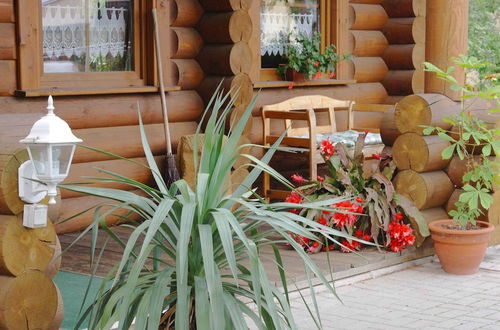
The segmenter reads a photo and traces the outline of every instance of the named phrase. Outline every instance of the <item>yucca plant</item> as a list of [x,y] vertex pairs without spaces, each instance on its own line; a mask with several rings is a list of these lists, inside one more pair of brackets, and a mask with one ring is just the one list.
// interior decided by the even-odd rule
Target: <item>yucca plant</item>
[[[315,277],[334,294],[334,287],[297,242],[289,236],[290,231],[316,241],[320,236],[332,239],[336,237],[355,239],[342,232],[327,227],[289,211],[298,205],[289,203],[267,203],[250,188],[262,171],[266,171],[291,188],[291,184],[267,164],[280,142],[276,142],[260,160],[248,154],[239,154],[244,147],[237,145],[255,102],[255,98],[233,129],[224,137],[225,122],[234,102],[227,94],[217,91],[207,107],[207,117],[201,157],[195,157],[197,172],[196,191],[192,190],[184,180],[177,181],[170,187],[166,187],[154,160],[141,121],[140,128],[144,151],[157,186],[151,187],[109,171],[102,170],[109,178],[93,178],[105,182],[121,182],[142,190],[144,196],[116,189],[90,187],[83,185],[62,185],[63,188],[116,201],[112,209],[102,213],[97,210],[94,223],[84,232],[93,231],[91,256],[95,260],[95,241],[99,225],[124,247],[122,259],[104,280],[99,292],[88,309],[81,316],[80,325],[88,318],[88,329],[108,329],[117,324],[120,329],[128,329],[133,324],[135,329],[246,329],[248,319],[261,329],[297,328],[291,309],[288,295],[287,276],[277,243],[287,243],[295,249],[310,281]],[[142,218],[141,222],[125,224],[134,230],[127,242],[122,242],[104,223],[104,218],[118,208],[126,209]],[[253,162],[253,169],[245,180],[238,187],[227,187],[227,179],[238,157],[246,157]],[[281,277],[281,288],[272,283],[267,276],[259,250],[270,245],[274,252],[274,261]],[[346,197],[301,204],[305,208],[333,211],[328,206],[341,201]],[[316,303],[313,308],[309,307],[317,326],[322,327]],[[196,136],[194,150],[198,149]]]

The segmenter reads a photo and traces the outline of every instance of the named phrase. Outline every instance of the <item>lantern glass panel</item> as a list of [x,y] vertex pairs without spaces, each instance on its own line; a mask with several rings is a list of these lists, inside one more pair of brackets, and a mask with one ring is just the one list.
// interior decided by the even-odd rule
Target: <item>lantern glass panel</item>
[[36,173],[38,177],[45,177],[50,175],[49,171],[48,150],[49,149],[47,145],[43,144],[35,145],[37,144],[32,144],[28,146],[30,155],[35,168]]
[[52,175],[61,175],[66,176],[68,172],[73,153],[74,145],[70,144],[71,145],[56,145],[52,147]]

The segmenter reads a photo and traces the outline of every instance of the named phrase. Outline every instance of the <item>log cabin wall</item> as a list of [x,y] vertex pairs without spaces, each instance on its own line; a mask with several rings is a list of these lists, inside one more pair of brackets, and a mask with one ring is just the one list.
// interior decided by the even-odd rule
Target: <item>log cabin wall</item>
[[385,101],[391,104],[395,103],[405,96],[415,93],[424,93],[424,74],[422,63],[425,59],[426,21],[426,0],[383,0],[381,4],[384,8],[389,18],[382,30],[389,44],[382,56],[389,69],[382,82],[390,97]]
[[[75,135],[83,139],[85,144],[143,162],[145,162],[140,139],[136,103],[139,102],[150,144],[159,164],[163,164],[165,149],[160,100],[158,93],[134,93],[134,94],[59,96],[55,97],[56,114],[68,122]],[[174,149],[182,135],[194,133],[199,119],[204,109],[204,104],[196,89],[203,78],[203,72],[195,59],[202,45],[202,39],[194,28],[203,14],[203,9],[197,1],[183,0],[170,1],[164,0],[157,0],[165,80],[168,85],[178,85],[182,89],[166,93]],[[17,63],[19,42],[16,43],[16,13],[14,0],[0,0],[0,176],[2,176],[3,161],[12,156],[15,150],[23,147],[17,141],[27,135],[33,123],[44,114],[47,101],[47,97],[17,97],[13,94],[19,86],[16,73],[19,68]],[[150,183],[151,179],[148,171],[138,166],[81,148],[77,148],[67,182],[81,181],[81,176],[92,176],[97,175],[96,167],[110,170],[123,174],[141,182]],[[57,204],[58,209],[52,212],[52,220],[56,222],[86,209],[97,203],[97,198],[61,191],[62,202]],[[92,219],[92,211],[63,224],[56,225],[56,230],[60,233],[76,231],[86,227]],[[2,206],[0,213],[13,214],[18,212]],[[130,188],[108,183],[107,187]],[[16,182],[12,187],[14,196],[17,194]]]

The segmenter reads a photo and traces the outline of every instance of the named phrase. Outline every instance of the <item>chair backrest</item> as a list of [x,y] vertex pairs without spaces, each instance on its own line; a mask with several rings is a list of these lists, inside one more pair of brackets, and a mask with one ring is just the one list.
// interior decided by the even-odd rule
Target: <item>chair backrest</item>
[[[296,111],[308,109],[313,109],[316,113],[321,112],[326,112],[328,115],[328,125],[323,125],[317,124],[316,129],[316,133],[333,133],[337,132],[337,127],[335,117],[335,111],[342,110],[351,112],[354,101],[339,100],[320,95],[308,95],[306,96],[301,96],[292,98],[279,103],[263,106],[263,111],[269,110],[284,111]],[[294,127],[293,123],[289,120],[285,120],[285,127],[289,127],[288,136],[295,136],[307,134],[308,132],[307,127]]]

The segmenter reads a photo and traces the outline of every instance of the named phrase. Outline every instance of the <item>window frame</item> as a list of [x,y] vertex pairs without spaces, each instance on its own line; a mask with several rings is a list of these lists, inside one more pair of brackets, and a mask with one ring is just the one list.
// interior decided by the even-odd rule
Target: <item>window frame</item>
[[17,95],[36,96],[49,94],[54,91],[61,95],[88,94],[94,94],[93,89],[98,94],[100,89],[106,88],[111,94],[114,90],[119,93],[123,90],[154,91],[158,90],[155,86],[155,61],[148,61],[154,54],[153,34],[145,31],[153,31],[152,19],[149,14],[157,1],[133,0],[133,45],[134,71],[66,73],[43,73],[43,48],[42,5],[40,0],[36,0],[35,6],[31,1],[18,1],[19,52],[19,81]]
[[[332,44],[336,46],[337,53],[341,54],[346,53],[348,38],[348,24],[347,24],[349,12],[349,0],[319,0],[319,13],[321,40],[321,47],[323,51],[327,45]],[[260,37],[259,40],[259,82],[274,81],[283,81],[284,79],[277,72],[275,68],[262,68],[261,64],[260,47]],[[336,79],[331,79],[329,80],[347,79],[347,69],[344,63],[338,63],[336,70]],[[260,18],[260,5],[259,7],[259,20]],[[258,4],[262,4],[260,0]],[[259,36],[260,34],[260,27],[259,29]]]

